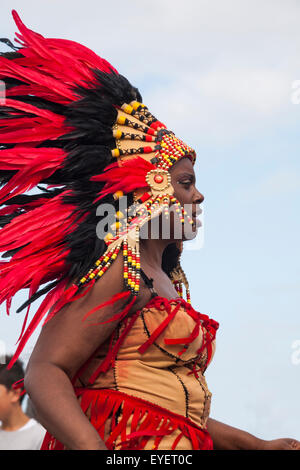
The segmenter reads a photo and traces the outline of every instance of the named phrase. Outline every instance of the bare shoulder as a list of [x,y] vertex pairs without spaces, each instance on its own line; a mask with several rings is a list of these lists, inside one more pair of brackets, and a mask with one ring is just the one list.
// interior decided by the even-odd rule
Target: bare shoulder
[[64,369],[70,377],[111,334],[118,324],[118,320],[103,323],[112,318],[115,314],[123,309],[125,304],[125,300],[118,300],[116,303],[105,306],[96,311],[86,318],[86,314],[108,300],[113,296],[123,291],[123,258],[120,253],[114,262],[104,276],[97,280],[93,287],[81,298],[69,303],[63,308],[50,320],[43,326],[29,362],[29,366],[35,362],[50,362]]

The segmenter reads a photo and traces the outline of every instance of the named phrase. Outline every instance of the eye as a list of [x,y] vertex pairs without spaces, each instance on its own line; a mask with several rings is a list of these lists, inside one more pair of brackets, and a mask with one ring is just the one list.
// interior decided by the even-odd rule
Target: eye
[[184,179],[186,180],[178,181],[178,183],[182,185],[186,188],[189,188],[192,183],[192,180],[190,179]]

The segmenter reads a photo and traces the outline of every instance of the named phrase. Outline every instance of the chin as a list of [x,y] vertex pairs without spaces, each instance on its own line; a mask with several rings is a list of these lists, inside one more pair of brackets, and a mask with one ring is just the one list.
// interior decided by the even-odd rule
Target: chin
[[185,222],[183,226],[179,219],[175,221],[177,222],[172,221],[171,223],[169,235],[171,240],[172,239],[177,240],[186,241],[194,239],[197,235],[198,231],[198,228],[196,224],[191,225],[190,223],[186,222]]
[[196,230],[188,232],[189,233],[185,232],[183,235],[183,236],[182,240],[185,241],[191,240],[195,238],[197,235],[198,231],[196,228]]
[[184,241],[192,240],[196,237],[198,233],[198,229],[196,226],[192,226],[189,224],[187,225],[185,225],[182,229],[182,236],[181,240]]

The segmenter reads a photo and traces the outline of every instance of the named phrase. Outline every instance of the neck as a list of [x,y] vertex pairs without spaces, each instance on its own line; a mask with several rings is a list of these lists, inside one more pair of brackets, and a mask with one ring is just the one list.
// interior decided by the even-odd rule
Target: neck
[[154,269],[161,269],[162,263],[162,256],[165,249],[170,243],[170,240],[160,239],[142,239],[140,242],[140,248],[141,260],[149,266]]
[[28,422],[30,418],[24,413],[20,405],[19,405],[14,408],[13,407],[8,417],[3,418],[2,423],[1,429],[7,431],[15,431],[22,427]]

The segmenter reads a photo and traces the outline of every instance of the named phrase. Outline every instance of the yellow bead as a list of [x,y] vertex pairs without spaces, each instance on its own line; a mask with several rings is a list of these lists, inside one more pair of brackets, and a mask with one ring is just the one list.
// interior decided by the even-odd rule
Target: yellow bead
[[121,139],[122,135],[122,131],[118,130],[117,130],[113,132],[113,136],[117,139]]
[[116,148],[111,151],[113,157],[118,157],[120,156],[120,152],[118,148]]
[[120,219],[124,218],[124,215],[121,211],[117,211],[116,214],[116,218]]
[[117,191],[113,194],[113,198],[116,200],[122,197],[124,193],[122,192],[124,191],[119,190]]
[[80,283],[84,283],[86,280],[86,279],[84,276],[80,281]]
[[110,233],[109,233],[104,237],[104,241],[107,243],[109,240],[113,238],[113,235]]
[[127,104],[123,104],[121,107],[121,108],[125,113],[130,114],[134,111],[133,110],[132,106],[131,106]]
[[133,101],[129,104],[133,107],[134,110],[138,110],[136,109],[142,104],[137,101]]
[[126,272],[124,272],[124,278],[128,278],[128,273]]
[[130,101],[130,106],[132,106],[134,110],[136,110],[140,107],[147,107],[144,104],[137,101],[132,101],[131,103]]
[[96,266],[99,266],[100,265],[100,261],[98,259],[95,263]]
[[116,222],[111,225],[112,230],[116,230],[120,228],[121,227],[121,223],[120,222]]
[[117,122],[118,124],[123,125],[125,124],[126,117],[122,115],[120,115],[119,117],[118,115]]

